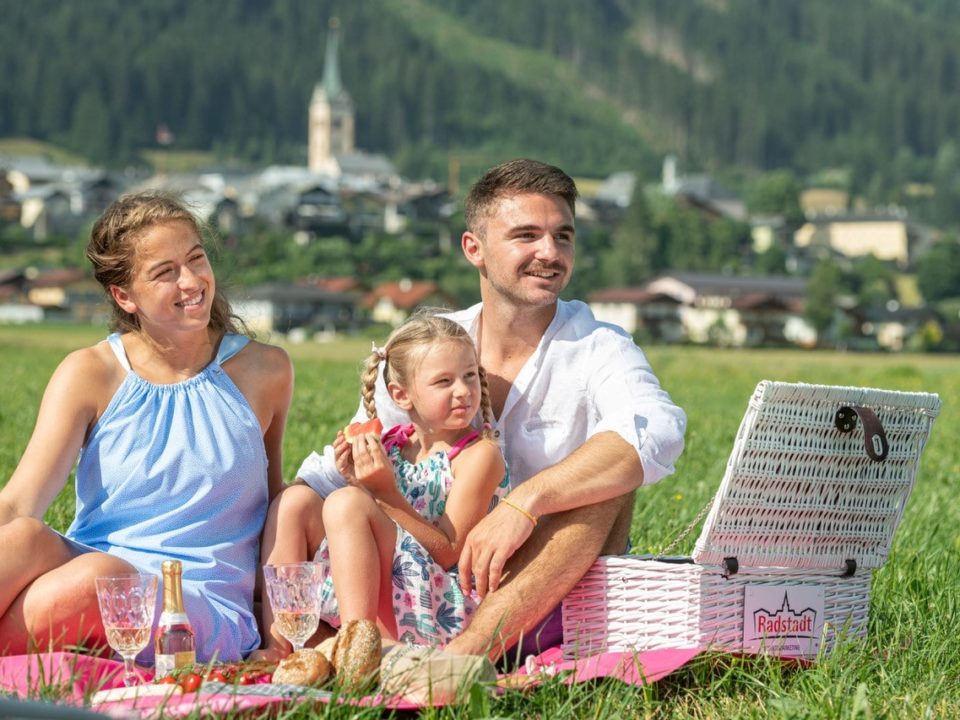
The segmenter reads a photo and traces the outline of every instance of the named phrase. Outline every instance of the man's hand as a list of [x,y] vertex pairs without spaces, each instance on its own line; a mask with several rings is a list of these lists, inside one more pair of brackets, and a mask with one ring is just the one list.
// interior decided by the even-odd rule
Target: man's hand
[[496,591],[500,584],[506,562],[527,539],[533,530],[533,525],[525,515],[501,503],[497,508],[477,523],[468,535],[459,559],[459,575],[461,587],[465,594],[470,594],[473,579],[476,583],[477,592],[482,599],[488,592]]

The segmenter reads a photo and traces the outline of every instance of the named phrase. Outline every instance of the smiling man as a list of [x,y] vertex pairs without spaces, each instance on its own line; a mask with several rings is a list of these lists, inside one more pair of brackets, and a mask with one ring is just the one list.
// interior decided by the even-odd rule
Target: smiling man
[[[533,160],[517,159],[492,168],[472,188],[465,202],[466,231],[462,237],[462,252],[480,274],[481,303],[450,315],[473,335],[486,373],[497,433],[511,474],[512,490],[504,500],[470,532],[458,565],[464,590],[475,589],[484,598],[466,632],[446,646],[452,653],[502,655],[522,638],[521,656],[561,642],[559,603],[601,553],[622,553],[627,546],[635,489],[665,477],[682,450],[686,417],[662,388],[642,352],[621,328],[598,322],[584,302],[559,300],[573,270],[576,244],[575,215],[576,185],[561,169]],[[302,465],[297,476],[324,496],[342,481],[333,470],[332,458],[313,453]],[[388,396],[381,379],[376,396],[378,414],[386,427],[407,421]],[[313,512],[311,499],[293,486],[289,497],[291,512]],[[267,527],[284,527],[279,519]]]
[[598,322],[584,302],[559,300],[573,270],[576,245],[575,216],[576,185],[561,169],[533,160],[517,159],[492,168],[472,188],[465,202],[466,231],[461,238],[464,255],[480,274],[481,304],[452,316],[468,328],[476,340],[487,376],[496,423],[515,489],[470,534],[460,560],[460,578],[465,590],[473,584],[484,599],[468,630],[447,647],[452,652],[502,654],[524,634],[526,641],[520,655],[560,643],[559,603],[601,553],[622,553],[627,545],[635,489],[667,476],[683,447],[685,416],[661,387],[642,352],[621,328]]

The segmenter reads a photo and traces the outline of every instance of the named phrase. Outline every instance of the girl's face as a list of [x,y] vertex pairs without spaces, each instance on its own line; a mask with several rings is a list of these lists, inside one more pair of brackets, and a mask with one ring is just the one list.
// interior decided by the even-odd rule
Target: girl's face
[[129,288],[111,287],[111,294],[123,310],[139,316],[141,327],[164,327],[172,329],[195,329],[208,327],[215,290],[215,279],[205,251],[195,230],[188,222],[174,221],[152,226],[137,242],[135,263]]
[[423,357],[413,373],[409,389],[396,388],[398,404],[409,411],[413,420],[427,430],[433,431],[462,429],[467,427],[480,409],[481,391],[477,355],[471,343],[446,340],[433,343],[423,351]]

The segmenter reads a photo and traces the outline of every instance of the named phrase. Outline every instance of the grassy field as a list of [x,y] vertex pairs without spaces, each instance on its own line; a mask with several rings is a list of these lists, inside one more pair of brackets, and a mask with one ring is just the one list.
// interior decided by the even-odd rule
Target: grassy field
[[[767,659],[706,655],[651,687],[639,689],[608,681],[569,687],[553,682],[532,693],[511,693],[498,699],[478,695],[470,706],[423,713],[427,717],[505,717],[822,718],[960,717],[960,512],[953,493],[960,470],[960,449],[953,437],[960,412],[954,399],[960,397],[960,364],[956,356],[870,355],[783,351],[728,351],[709,349],[653,347],[647,352],[665,387],[689,415],[687,447],[674,476],[638,493],[632,537],[639,552],[659,552],[688,525],[715,492],[747,401],[758,380],[767,379],[937,392],[945,403],[926,450],[916,486],[895,539],[891,559],[874,576],[868,640],[843,646],[814,667],[800,668]],[[356,409],[359,362],[369,347],[369,340],[286,346],[297,368],[296,390],[285,443],[284,476],[292,478],[303,456],[327,442]],[[42,390],[52,370],[67,351],[102,338],[103,331],[72,328],[0,327],[0,482],[6,482],[29,436]],[[46,515],[52,526],[65,529],[73,513],[72,487],[67,486]],[[333,708],[325,711],[336,717],[357,717],[357,709]],[[682,541],[679,552],[691,551],[697,530]],[[289,711],[292,716],[306,715],[303,708]]]

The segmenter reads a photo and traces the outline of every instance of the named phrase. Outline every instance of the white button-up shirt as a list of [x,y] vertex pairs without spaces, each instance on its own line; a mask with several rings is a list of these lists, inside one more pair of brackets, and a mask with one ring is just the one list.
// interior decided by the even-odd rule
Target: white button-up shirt
[[[685,414],[661,387],[642,351],[621,327],[597,321],[587,306],[579,301],[559,301],[554,319],[515,379],[495,425],[514,486],[564,459],[593,435],[607,431],[615,432],[637,451],[643,470],[643,484],[651,484],[671,473],[684,445]],[[324,497],[345,483],[334,466],[332,445],[325,448],[323,455],[313,452],[303,463],[296,474]],[[375,403],[384,428],[409,422],[408,416],[391,401],[381,377],[376,386]],[[475,340],[478,334],[481,303],[448,315],[465,327]],[[354,421],[368,419],[361,404]]]

